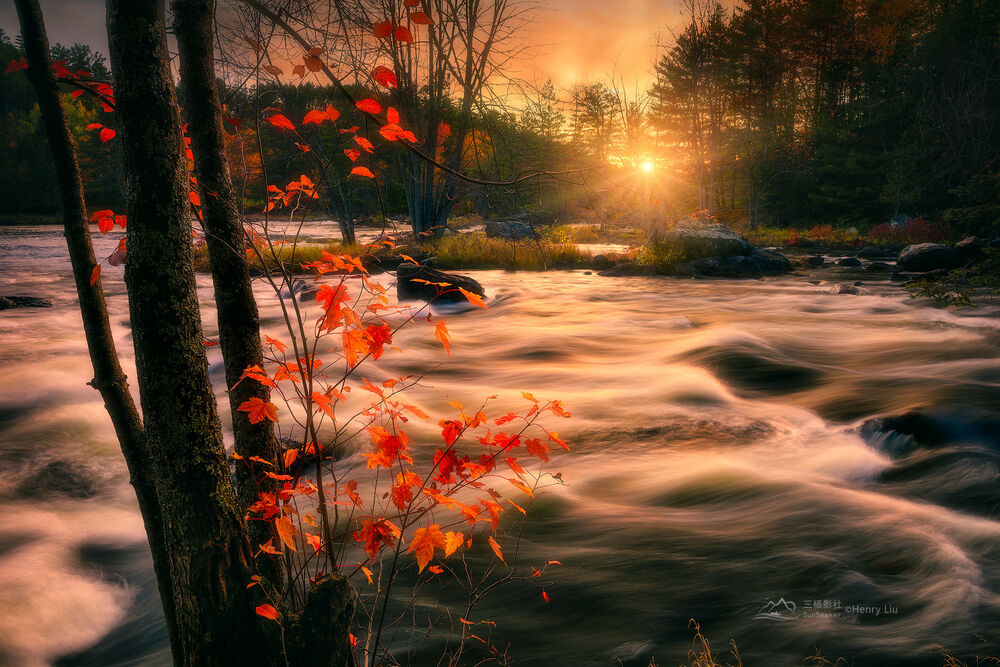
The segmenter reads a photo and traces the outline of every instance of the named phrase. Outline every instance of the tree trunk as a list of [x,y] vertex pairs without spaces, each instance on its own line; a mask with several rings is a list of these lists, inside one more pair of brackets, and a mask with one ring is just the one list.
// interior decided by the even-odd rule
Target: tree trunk
[[169,561],[177,626],[174,661],[186,665],[276,664],[284,660],[267,652],[274,625],[254,614],[256,592],[245,588],[252,573],[252,553],[242,523],[225,456],[214,394],[209,379],[192,261],[191,230],[187,214],[188,182],[181,163],[182,145],[179,113],[169,67],[162,0],[107,0],[109,48],[123,151],[128,215],[128,259],[125,270],[140,394],[146,435],[164,527],[164,545]]
[[17,0],[16,4],[26,56],[29,63],[27,74],[36,94],[54,161],[63,217],[63,224],[94,376],[90,384],[101,393],[121,447],[135,492],[150,546],[170,642],[177,646],[177,629],[170,571],[163,540],[162,520],[151,473],[147,445],[141,420],[129,390],[126,377],[121,368],[110,325],[105,299],[99,280],[92,285],[90,279],[96,260],[91,241],[81,176],[75,147],[60,100],[56,81],[53,74],[49,45],[38,0]]
[[[225,156],[225,143],[221,109],[214,71],[213,36],[214,3],[207,0],[173,0],[174,25],[180,59],[181,88],[184,94],[186,115],[193,154],[214,288],[221,350],[223,354],[236,452],[245,457],[256,456],[277,465],[278,448],[271,420],[252,424],[237,408],[253,397],[269,402],[270,389],[256,381],[240,381],[245,368],[263,363],[258,311],[253,293],[245,251],[245,233]],[[269,477],[259,482],[246,466],[236,466],[238,500],[243,509],[258,501],[258,491],[276,491],[277,483]],[[270,522],[249,522],[248,531],[252,546],[265,542],[274,535]],[[269,555],[263,552],[258,559],[259,572],[279,585],[280,573]]]

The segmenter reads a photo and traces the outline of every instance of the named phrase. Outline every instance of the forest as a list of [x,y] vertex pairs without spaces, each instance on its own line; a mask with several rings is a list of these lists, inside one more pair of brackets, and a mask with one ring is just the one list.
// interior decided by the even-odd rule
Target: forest
[[[0,665],[575,665],[902,665],[966,667],[1000,661],[1000,134],[1000,2],[982,0],[687,0],[678,4],[487,0],[17,0],[0,19],[0,454]],[[602,42],[602,17],[648,31],[646,67],[628,71]],[[609,68],[570,75],[546,55],[554,47],[599,53]],[[563,14],[586,26],[563,34]],[[670,22],[645,25],[651,6]],[[101,43],[75,38],[97,25]]]

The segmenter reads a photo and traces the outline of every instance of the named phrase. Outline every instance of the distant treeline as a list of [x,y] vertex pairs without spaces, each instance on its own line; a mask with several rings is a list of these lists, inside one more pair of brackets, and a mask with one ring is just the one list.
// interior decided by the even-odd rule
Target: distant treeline
[[[446,192],[445,214],[510,215],[539,210],[544,218],[570,221],[581,211],[596,211],[601,219],[640,224],[702,210],[747,218],[751,227],[831,225],[865,228],[904,216],[946,221],[962,232],[988,231],[1000,224],[1000,3],[996,0],[742,0],[731,10],[709,0],[688,0],[686,27],[665,44],[652,88],[631,93],[619,75],[558,91],[550,82],[503,99],[479,94],[465,110],[445,93],[435,103],[418,95],[420,115],[434,121],[415,130],[436,137],[421,147],[428,154],[462,156],[448,159],[465,173],[484,180],[504,180],[530,169],[597,171],[546,180],[542,177],[504,188],[462,183]],[[339,132],[356,124],[377,138],[377,131],[330,86],[272,81],[255,89],[243,79],[222,85],[233,176],[244,192],[247,214],[264,210],[267,183],[282,186],[304,174],[320,184],[312,213],[357,221],[383,212],[402,216],[418,208],[412,164],[397,143],[375,141],[376,180],[347,178],[352,135]],[[55,213],[58,206],[51,163],[34,98],[21,72],[0,76],[0,177],[5,187],[0,213]],[[95,101],[66,93],[66,103],[80,150],[89,206],[114,208],[122,203],[116,141],[102,144],[88,123],[115,124]],[[103,81],[110,78],[102,56],[81,45],[52,49],[72,70],[85,69]],[[297,124],[298,139],[261,122],[271,108],[279,108]],[[304,113],[331,104],[341,112],[338,124],[302,125]],[[19,47],[0,31],[0,67],[21,56]],[[351,87],[358,97],[378,95],[378,90]],[[452,128],[469,127],[463,136],[451,136]]]
[[732,12],[715,3],[690,0],[688,24],[656,66],[658,82],[650,94],[649,119],[663,141],[681,150],[701,208],[743,208],[753,223],[796,224],[804,222],[879,223],[900,214],[944,217],[961,228],[993,227],[1000,222],[1000,3],[995,0],[743,0]]

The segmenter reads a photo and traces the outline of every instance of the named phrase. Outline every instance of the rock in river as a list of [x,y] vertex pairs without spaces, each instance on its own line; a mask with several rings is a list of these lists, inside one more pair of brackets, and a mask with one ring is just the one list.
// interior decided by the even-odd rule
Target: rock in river
[[4,310],[21,308],[52,307],[52,302],[48,299],[39,297],[27,296],[0,296],[0,311]]
[[962,259],[957,251],[943,244],[929,243],[924,243],[907,246],[901,253],[898,260],[898,267],[908,271],[924,272],[941,269],[953,269],[962,265]]
[[687,262],[699,259],[751,255],[756,248],[750,242],[721,224],[694,220],[682,222],[662,235],[663,244],[679,250]]
[[[399,300],[419,300],[437,303],[456,303],[467,302],[466,298],[457,288],[461,288],[481,296],[486,296],[483,287],[474,279],[464,276],[442,272],[422,265],[405,263],[399,265],[396,270],[397,280],[397,293]],[[426,283],[439,283],[441,282],[449,283],[450,287],[442,287]]]

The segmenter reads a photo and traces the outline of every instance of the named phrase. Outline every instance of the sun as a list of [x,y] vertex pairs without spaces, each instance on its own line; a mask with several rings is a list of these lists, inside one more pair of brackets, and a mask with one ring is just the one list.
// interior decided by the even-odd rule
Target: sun
[[640,163],[640,169],[645,173],[650,173],[654,170],[654,165],[651,161],[647,160]]

